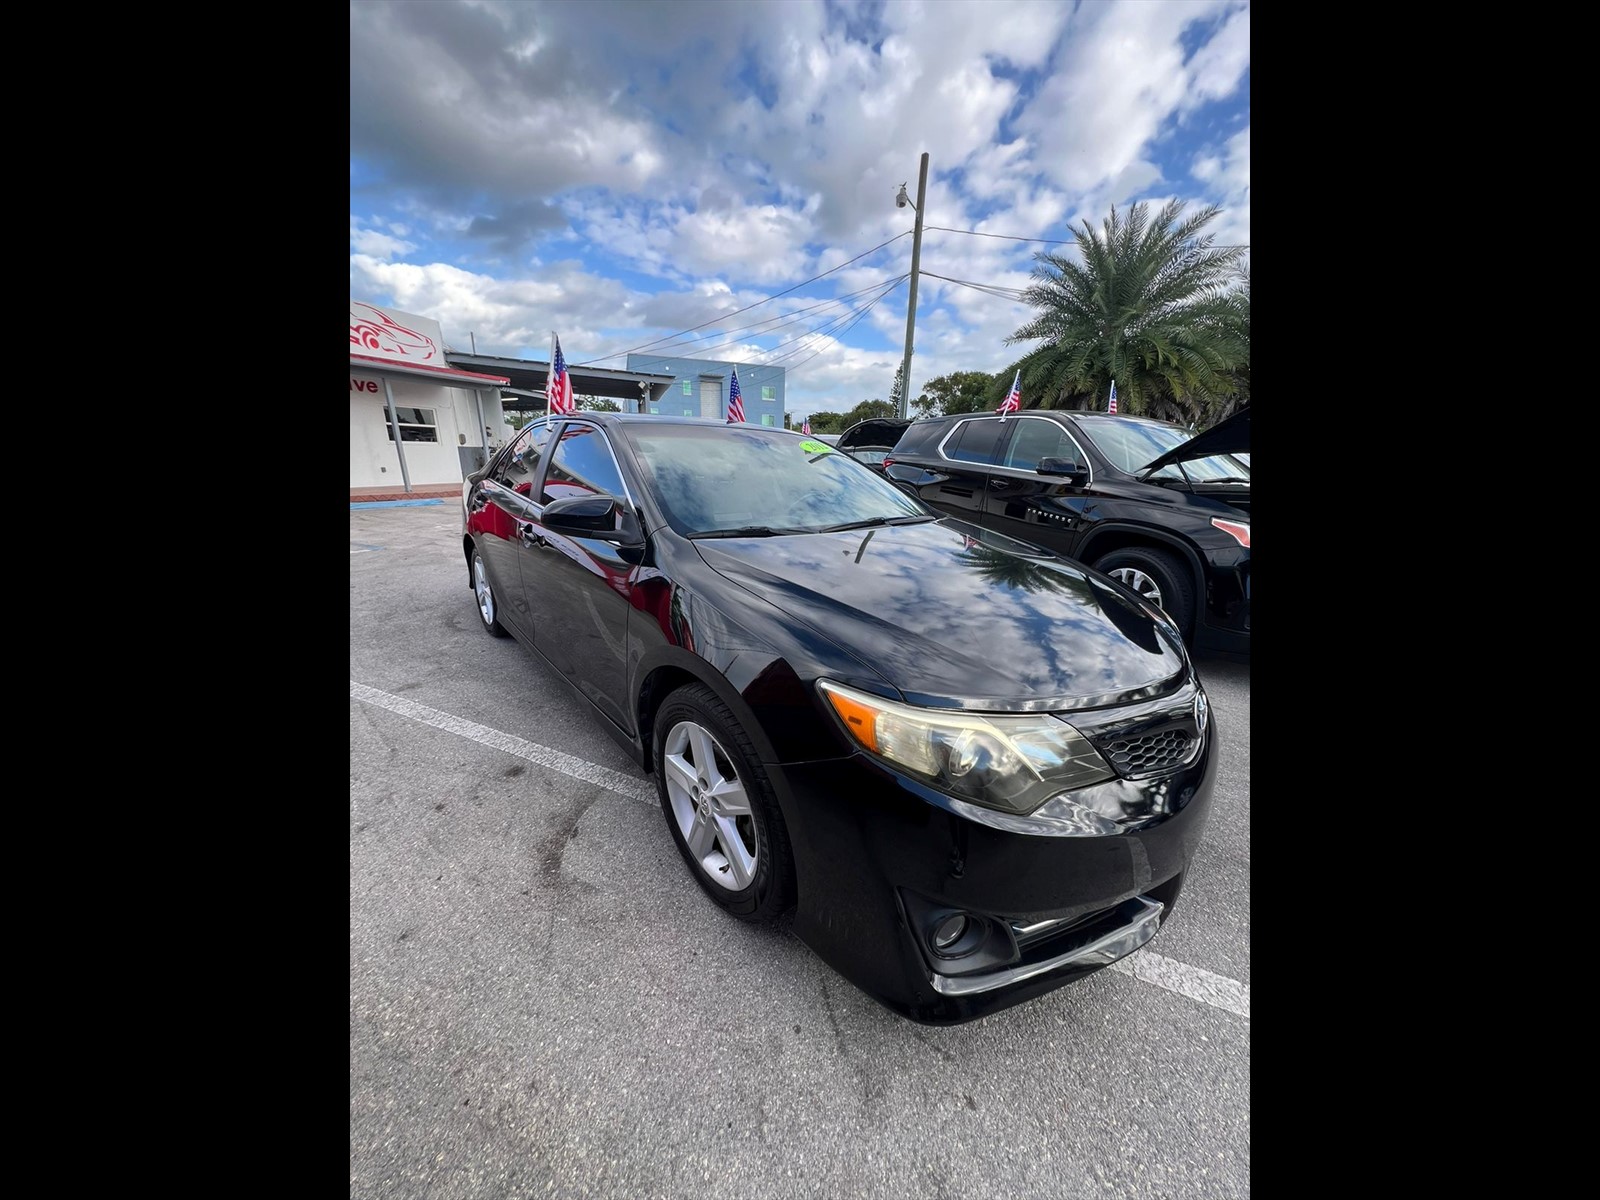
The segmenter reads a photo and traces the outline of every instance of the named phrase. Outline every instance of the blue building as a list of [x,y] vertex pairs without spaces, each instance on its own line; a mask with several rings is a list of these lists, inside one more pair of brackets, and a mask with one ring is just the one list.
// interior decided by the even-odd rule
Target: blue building
[[[785,368],[697,358],[680,358],[634,353],[627,356],[627,371],[673,375],[673,382],[659,399],[649,403],[649,410],[664,415],[687,415],[726,420],[729,390],[733,368],[737,366],[746,423],[782,428],[785,409]],[[637,409],[637,402],[629,401],[630,409]]]

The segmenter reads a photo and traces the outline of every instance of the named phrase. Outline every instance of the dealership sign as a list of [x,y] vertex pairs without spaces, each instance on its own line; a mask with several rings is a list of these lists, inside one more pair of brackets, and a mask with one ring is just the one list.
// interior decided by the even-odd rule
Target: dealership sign
[[[442,350],[442,330],[438,322],[425,317],[382,308],[362,302],[350,301],[350,353],[412,365],[445,366]],[[352,379],[352,390],[377,391],[376,384]]]

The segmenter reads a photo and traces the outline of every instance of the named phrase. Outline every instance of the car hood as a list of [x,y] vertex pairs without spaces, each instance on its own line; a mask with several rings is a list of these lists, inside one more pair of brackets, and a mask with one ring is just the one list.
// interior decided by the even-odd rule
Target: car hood
[[1250,451],[1250,408],[1247,406],[1157,458],[1142,469],[1142,474],[1176,462],[1189,461],[1214,455]]
[[1181,684],[1188,668],[1175,633],[1117,585],[1044,551],[954,519],[823,534],[695,541],[708,566],[827,638],[891,684],[913,703],[1007,711],[1047,711],[1096,707],[1159,696]]
[[842,433],[836,443],[838,450],[848,450],[865,446],[891,448],[898,442],[905,429],[911,422],[905,419],[887,418],[873,418],[858,422]]

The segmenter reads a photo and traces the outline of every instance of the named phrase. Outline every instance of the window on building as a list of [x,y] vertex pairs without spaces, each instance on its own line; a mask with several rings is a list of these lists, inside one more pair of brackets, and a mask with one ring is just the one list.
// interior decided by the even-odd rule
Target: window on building
[[775,418],[773,414],[763,414],[761,417],[761,424],[770,427],[775,425]]
[[761,388],[761,397],[763,401],[771,401],[776,399],[776,391],[775,386],[769,385],[763,385]]
[[[408,442],[438,442],[438,435],[434,410],[396,406],[395,412],[400,431],[401,440]],[[393,427],[386,419],[385,428],[389,440],[395,440]]]
[[688,379],[683,379],[681,383],[682,394],[688,396],[693,394],[692,385],[692,381]]
[[625,493],[621,478],[609,445],[601,431],[593,426],[568,424],[552,452],[541,500],[545,503],[568,497],[600,495],[623,497]]
[[652,414],[660,414],[660,405],[652,402],[649,406],[649,412]]
[[697,416],[697,409],[687,407],[683,409],[683,415],[688,416]]

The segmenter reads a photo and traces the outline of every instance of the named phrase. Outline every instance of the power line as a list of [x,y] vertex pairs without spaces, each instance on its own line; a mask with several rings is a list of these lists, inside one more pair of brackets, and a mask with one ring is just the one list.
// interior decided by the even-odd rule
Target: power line
[[[841,335],[846,332],[867,315],[867,313],[893,291],[898,289],[899,280],[893,287],[866,306],[851,324],[838,331]],[[807,363],[830,347],[823,345],[805,358],[786,368],[786,375],[792,375]],[[839,344],[836,338],[834,344]]]
[[[865,308],[856,307],[848,310],[844,313],[828,317],[822,324],[806,332],[784,340],[762,353],[769,356],[787,347],[792,349],[806,343],[812,338],[828,332]],[[716,351],[733,348],[741,344],[739,339],[731,339],[718,344],[700,348],[700,356],[711,357]],[[872,285],[872,290],[881,288],[883,296],[890,292],[908,277],[908,273],[889,281],[886,285],[882,283]],[[673,355],[660,355],[645,360],[640,369],[647,369],[664,361]],[[775,365],[776,360],[769,358],[761,362],[750,364],[760,366]],[[880,299],[881,295],[864,306],[868,309]]]
[[947,277],[923,270],[922,275],[967,287],[1004,299],[1015,300],[1020,302],[1023,298],[1024,293],[1023,289],[1010,288],[999,285],[989,285]]
[[[1056,239],[1028,238],[971,230],[964,230],[947,227],[925,226],[925,230],[935,230],[977,236],[1025,242],[1036,242],[1050,244],[1078,244],[1078,239]],[[1227,244],[1211,247],[1215,249],[1228,249],[1232,248],[1245,249],[1250,248],[1249,244]]]
[[903,282],[903,278],[893,282],[871,301],[837,316],[816,329],[794,340],[782,354],[775,353],[782,347],[773,347],[763,365],[774,365],[792,358],[804,348],[804,343],[837,335],[854,326],[879,302]]
[[781,297],[828,276],[882,249],[903,237],[908,236],[912,231],[906,230],[869,250],[816,276],[738,310],[720,315],[699,325],[655,339],[630,349],[572,365],[577,366],[595,365],[607,358],[620,357],[656,346],[661,342],[670,341],[742,313]]
[[934,230],[978,236],[1026,242],[1037,242],[1053,244],[1077,244],[1075,239],[1062,240],[1058,239],[1027,238],[968,230],[955,229],[947,227],[925,226],[925,230]]
[[[670,349],[687,347],[696,342],[737,332],[758,329],[762,326],[771,326],[755,336],[765,336],[777,329],[801,319],[805,313],[843,303],[850,298],[875,290],[886,282],[881,279],[867,286],[818,303],[800,308],[782,316],[769,318],[744,326],[717,331],[654,348],[658,357],[674,357],[661,353]],[[891,282],[897,282],[908,277],[908,273],[903,273]]]

